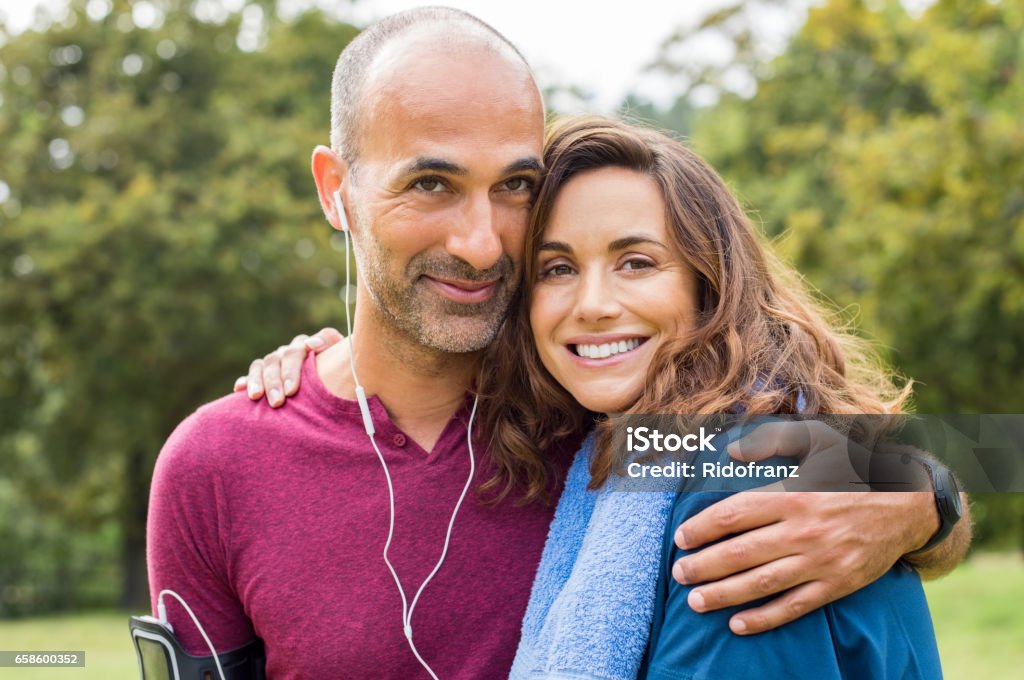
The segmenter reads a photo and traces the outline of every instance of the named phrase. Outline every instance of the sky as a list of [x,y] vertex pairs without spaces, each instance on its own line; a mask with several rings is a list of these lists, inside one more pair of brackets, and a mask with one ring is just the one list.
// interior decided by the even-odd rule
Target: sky
[[[496,2],[492,0],[441,0],[441,3],[464,9],[491,24],[519,48],[532,66],[542,86],[553,85],[578,85],[595,94],[594,105],[602,111],[612,111],[628,92],[642,92],[656,101],[664,100],[665,93],[679,91],[643,74],[643,68],[656,57],[659,44],[679,25],[692,25],[709,11],[728,4],[728,0],[629,0],[624,3],[603,3],[551,0],[520,0],[516,2]],[[397,11],[424,4],[413,0],[370,0],[354,4],[358,17],[370,20]]]
[[[576,0],[518,0],[514,2],[496,2],[492,0],[434,0],[438,4],[445,4],[465,10],[488,22],[518,46],[532,66],[542,87],[577,85],[594,96],[585,106],[591,111],[612,112],[627,93],[637,92],[666,107],[679,89],[643,71],[653,59],[662,40],[680,25],[692,25],[709,11],[727,4],[729,0],[629,0],[625,3],[603,5],[615,9],[597,9],[601,4]],[[432,2],[402,0],[283,0],[292,11],[317,4],[357,24],[364,24],[391,13]],[[758,23],[766,42],[781,47],[789,33],[801,23],[807,0],[794,0],[794,9],[786,12],[765,13]],[[0,9],[14,30],[30,27],[36,9],[41,5],[61,7],[66,0],[0,0]],[[710,44],[702,47],[727,61],[729,53],[725,45]],[[217,0],[224,5],[237,8],[244,4],[244,0]],[[573,103],[557,102],[562,110],[572,110]],[[149,3],[159,6],[161,0],[140,0]],[[111,0],[89,0],[102,5]]]

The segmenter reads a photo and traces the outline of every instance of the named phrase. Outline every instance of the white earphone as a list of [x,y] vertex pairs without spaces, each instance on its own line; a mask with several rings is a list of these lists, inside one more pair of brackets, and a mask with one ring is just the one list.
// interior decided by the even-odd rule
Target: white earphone
[[333,193],[337,215],[338,215],[339,225],[342,231],[349,232],[350,229],[342,198],[341,197],[341,187],[339,186]]
[[388,466],[375,440],[375,429],[364,389],[358,379],[356,372],[349,294],[350,230],[339,188],[332,193],[340,225],[345,237],[345,300],[346,328],[351,370],[364,427],[384,471],[389,493],[389,529],[383,552],[383,558],[397,586],[402,602],[402,630],[412,651],[418,661],[434,680],[439,678],[418,652],[413,640],[412,616],[414,608],[427,585],[441,568],[448,550],[455,518],[471,485],[475,472],[475,458],[472,441],[473,425],[478,403],[478,395],[475,396],[467,429],[467,440],[471,470],[450,518],[441,555],[433,569],[418,588],[410,604],[398,575],[389,559],[388,552],[394,533],[395,499],[394,490]]

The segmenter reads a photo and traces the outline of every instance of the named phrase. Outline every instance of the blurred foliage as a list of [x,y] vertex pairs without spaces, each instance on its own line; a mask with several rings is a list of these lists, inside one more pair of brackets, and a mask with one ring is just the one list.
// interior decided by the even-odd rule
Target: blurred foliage
[[756,95],[746,100],[726,93],[717,107],[700,118],[694,132],[696,145],[736,186],[746,202],[757,210],[768,235],[781,237],[780,248],[817,287],[841,304],[858,304],[861,324],[889,348],[898,367],[917,381],[916,400],[919,412],[1023,412],[1024,398],[1017,387],[1024,370],[1024,44],[1024,3],[981,0],[942,0],[915,19],[894,1],[833,0],[811,10],[806,23],[783,54],[763,69]]
[[[1024,242],[1024,4],[1017,0],[939,0],[919,15],[909,14],[897,0],[830,0],[810,10],[806,22],[779,57],[763,62],[748,58],[744,63],[757,81],[756,95],[745,98],[730,92],[720,79],[701,69],[699,83],[717,87],[718,105],[701,112],[693,126],[693,143],[735,187],[779,248],[815,286],[846,310],[848,318],[889,348],[890,361],[914,381],[918,413],[1024,413]],[[978,543],[1024,546],[1024,496],[977,496]],[[733,7],[704,22],[703,29],[740,16]],[[749,56],[749,31],[733,30],[741,39],[735,53]],[[675,40],[691,40],[693,32],[682,32]]]
[[[134,606],[146,601],[143,531],[148,482],[156,452],[175,425],[199,404],[223,394],[249,361],[298,331],[338,322],[342,255],[319,211],[308,169],[308,150],[327,141],[329,81],[335,58],[357,30],[312,11],[285,22],[271,0],[251,2],[239,12],[225,12],[215,0],[73,0],[69,18],[13,37],[0,32],[0,617],[115,601]],[[680,98],[668,111],[633,97],[623,105],[629,115],[684,131],[758,212],[766,230],[811,282],[854,315],[859,325],[890,347],[893,363],[916,380],[919,412],[1023,412],[1024,398],[1014,389],[1024,368],[1024,5],[1015,1],[945,0],[914,16],[895,1],[829,0],[813,10],[780,56],[769,60],[752,36],[750,6],[787,7],[785,0],[762,0],[720,10],[691,30],[674,32],[660,48],[655,67],[675,78]],[[975,508],[980,543],[1024,546],[1024,495],[981,498]],[[735,42],[734,60],[723,67],[686,63],[677,47],[710,32]],[[718,104],[700,109],[690,97],[713,90]]]
[[327,141],[330,76],[338,53],[357,31],[311,12],[286,23],[274,16],[271,3],[252,4],[239,13],[197,18],[184,0],[157,2],[162,19],[136,26],[129,2],[115,2],[107,15],[95,17],[96,3],[74,2],[69,20],[8,38],[0,50],[0,177],[8,195],[0,208],[0,612],[44,611],[91,601],[90,588],[104,583],[127,604],[145,603],[144,527],[148,482],[156,454],[173,427],[201,403],[225,394],[250,361],[302,329],[336,322],[340,315],[341,258],[317,203],[308,166],[311,148]]

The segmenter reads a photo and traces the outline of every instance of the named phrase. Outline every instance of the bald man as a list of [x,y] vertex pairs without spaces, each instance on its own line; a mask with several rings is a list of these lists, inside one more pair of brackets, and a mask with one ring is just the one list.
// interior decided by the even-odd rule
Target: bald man
[[[281,412],[236,394],[204,406],[182,423],[163,447],[154,475],[149,520],[150,590],[172,588],[190,603],[219,652],[239,647],[257,635],[265,643],[269,678],[497,678],[507,676],[553,509],[552,504],[518,503],[514,496],[492,504],[471,491],[496,474],[473,421],[474,403],[469,391],[482,350],[492,341],[514,296],[530,202],[541,175],[544,111],[541,95],[523,58],[505,38],[469,14],[433,7],[394,15],[363,31],[340,55],[333,81],[331,148],[317,148],[311,165],[323,210],[333,227],[350,231],[358,267],[354,344],[340,343],[301,364],[303,388]],[[841,546],[839,552],[824,538],[794,542],[802,581],[819,584],[814,595],[751,615],[749,632],[778,624],[874,579],[901,555],[925,543],[938,525],[928,500],[896,500],[858,505],[803,500],[800,514],[782,498],[771,510],[792,520],[796,537],[800,526],[857,526],[867,518],[882,531]],[[180,607],[171,601],[167,613],[186,649],[204,655],[208,649]],[[689,541],[710,541],[725,530],[730,505],[690,526]],[[717,607],[765,595],[738,592],[727,580],[705,592]],[[731,574],[721,558],[691,563],[688,577]],[[579,439],[572,437],[551,454],[559,484]]]

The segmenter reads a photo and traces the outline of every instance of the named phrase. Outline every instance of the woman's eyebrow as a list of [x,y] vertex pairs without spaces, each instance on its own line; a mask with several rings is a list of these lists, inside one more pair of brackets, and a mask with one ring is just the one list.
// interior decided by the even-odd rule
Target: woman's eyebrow
[[562,252],[570,255],[573,251],[570,245],[563,242],[550,241],[542,243],[538,248],[538,251],[551,251]]
[[665,249],[669,249],[666,245],[655,239],[643,236],[627,236],[611,242],[608,247],[608,251],[612,252],[625,249],[635,245],[648,244],[654,245]]
[[[636,245],[645,244],[654,245],[663,249],[669,249],[666,245],[655,239],[643,236],[626,236],[611,242],[608,246],[608,252],[613,252],[631,247]],[[570,254],[574,251],[569,244],[557,241],[547,241],[538,246],[538,252],[543,251],[554,251]]]

